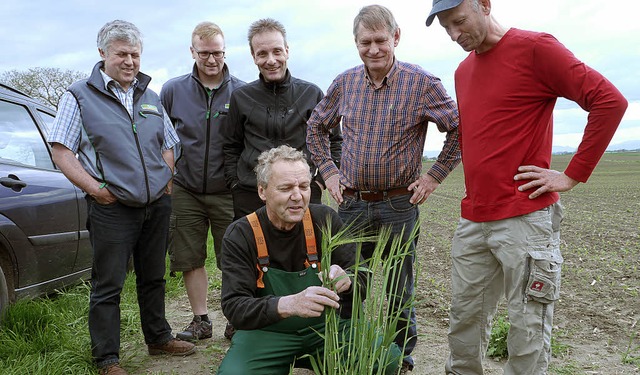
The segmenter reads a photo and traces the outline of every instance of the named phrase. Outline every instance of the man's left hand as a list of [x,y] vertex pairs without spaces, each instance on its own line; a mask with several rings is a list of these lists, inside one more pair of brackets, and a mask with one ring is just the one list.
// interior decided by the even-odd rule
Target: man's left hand
[[416,181],[409,185],[408,190],[413,191],[413,195],[410,199],[410,203],[415,204],[421,204],[425,202],[430,194],[441,184],[437,180],[428,174],[424,174],[419,177]]
[[520,166],[518,169],[519,173],[514,176],[514,180],[532,180],[518,187],[518,191],[525,191],[533,188],[537,188],[534,192],[529,195],[529,199],[534,199],[545,193],[552,192],[564,192],[569,190],[576,186],[579,182],[569,177],[562,172],[542,168],[535,166],[530,165],[526,166]]
[[329,273],[329,279],[332,280],[340,279],[335,282],[334,289],[335,293],[341,293],[349,290],[351,286],[351,279],[347,275],[345,271],[339,266],[334,264],[335,265],[331,265]]

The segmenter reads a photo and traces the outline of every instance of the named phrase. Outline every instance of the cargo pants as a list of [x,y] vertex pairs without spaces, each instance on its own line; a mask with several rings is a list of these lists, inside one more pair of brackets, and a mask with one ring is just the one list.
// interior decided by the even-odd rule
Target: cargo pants
[[559,298],[562,257],[559,247],[560,237],[560,224],[563,216],[561,203],[556,203],[543,209],[521,216],[495,221],[481,223],[460,219],[452,244],[452,301],[450,313],[449,345],[450,353],[445,369],[447,374],[483,374],[482,363],[490,337],[491,324],[502,296],[506,297],[510,328],[507,341],[509,358],[504,370],[504,375],[546,374],[551,355],[551,336],[554,302]]

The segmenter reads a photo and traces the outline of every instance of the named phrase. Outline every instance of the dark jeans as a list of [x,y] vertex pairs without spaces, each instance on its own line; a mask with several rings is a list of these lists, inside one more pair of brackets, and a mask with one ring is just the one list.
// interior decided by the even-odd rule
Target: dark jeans
[[[344,201],[339,207],[339,217],[348,225],[352,225],[354,229],[361,230],[365,233],[376,233],[385,226],[391,228],[392,234],[385,250],[386,255],[389,251],[393,237],[403,232],[402,244],[407,242],[414,227],[418,223],[419,211],[418,206],[408,202],[412,194],[407,194],[390,198],[382,201],[372,202],[363,201],[350,196],[344,196]],[[414,274],[415,250],[417,243],[417,237],[412,241],[409,251],[403,262],[398,274],[399,282],[393,284],[398,289],[388,291],[395,311],[404,306],[414,293]],[[417,333],[415,308],[404,308],[401,312],[397,327],[398,334],[395,341],[400,348],[404,348],[404,362],[413,366],[413,359],[410,355],[415,347],[417,340]],[[362,254],[366,261],[372,256],[376,243],[364,243],[362,247]],[[394,300],[393,296],[401,297]]]
[[93,250],[92,286],[90,297],[89,316],[88,322],[92,345],[92,354],[97,366],[102,367],[119,361],[120,333],[120,295],[126,278],[128,259],[133,255],[137,294],[143,335],[147,344],[163,344],[172,338],[171,329],[165,318],[165,263],[171,202],[170,196],[166,195],[147,206],[138,208],[123,205],[118,202],[110,205],[100,205],[93,198],[88,198],[88,227]]
[[[252,213],[265,204],[259,196],[257,188],[253,189],[238,185],[232,189],[234,212],[234,221],[251,213]],[[311,194],[310,203],[321,204],[322,190],[315,181],[312,181],[311,186]]]

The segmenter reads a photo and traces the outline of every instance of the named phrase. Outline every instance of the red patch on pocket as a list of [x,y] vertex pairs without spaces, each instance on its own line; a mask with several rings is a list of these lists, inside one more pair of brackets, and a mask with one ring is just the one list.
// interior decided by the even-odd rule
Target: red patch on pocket
[[530,289],[538,292],[542,291],[543,287],[544,287],[544,283],[537,281],[532,284]]

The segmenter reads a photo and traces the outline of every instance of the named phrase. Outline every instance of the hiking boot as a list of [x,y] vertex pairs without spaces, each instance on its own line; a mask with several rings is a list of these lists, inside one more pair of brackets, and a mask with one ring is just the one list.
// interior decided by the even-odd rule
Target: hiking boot
[[120,367],[119,363],[115,363],[102,368],[99,370],[99,374],[102,375],[128,375],[127,371],[126,371],[121,367]]
[[190,324],[183,331],[176,334],[177,339],[193,342],[203,339],[212,337],[212,323],[210,322],[203,321],[200,316],[194,316],[194,317]]
[[167,342],[163,344],[149,344],[148,349],[149,355],[163,355],[163,354],[175,356],[185,356],[193,354],[195,351],[195,344],[175,338],[173,338]]
[[235,329],[231,323],[229,322],[227,322],[224,333],[224,337],[228,339],[230,341],[235,333]]

